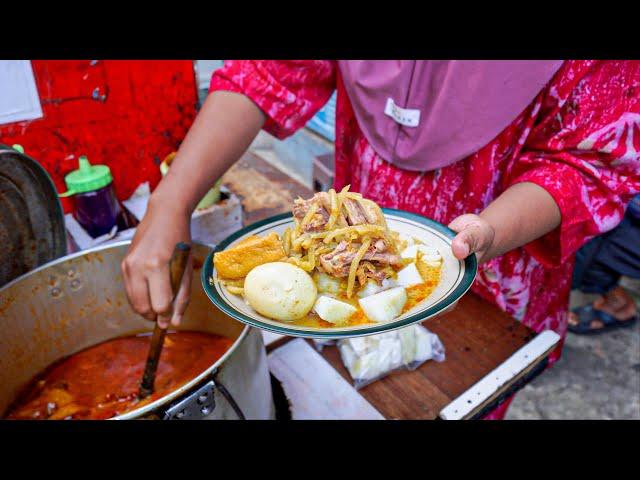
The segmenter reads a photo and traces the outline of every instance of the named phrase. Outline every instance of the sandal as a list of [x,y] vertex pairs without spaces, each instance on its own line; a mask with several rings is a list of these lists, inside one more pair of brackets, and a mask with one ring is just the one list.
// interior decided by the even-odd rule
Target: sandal
[[[568,324],[568,330],[573,333],[585,335],[596,334],[620,328],[624,328],[632,326],[639,318],[638,314],[626,320],[619,320],[613,316],[601,310],[596,309],[591,304],[573,309],[572,312],[577,316],[578,320],[577,325]],[[600,327],[592,327],[592,320],[598,320],[604,325]]]

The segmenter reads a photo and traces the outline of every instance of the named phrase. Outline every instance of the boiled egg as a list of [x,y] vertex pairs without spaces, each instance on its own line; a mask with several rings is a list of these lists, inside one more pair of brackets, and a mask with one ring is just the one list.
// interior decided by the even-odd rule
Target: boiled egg
[[345,324],[348,320],[357,310],[354,306],[325,295],[319,295],[313,308],[313,309],[322,320],[338,325]]
[[269,318],[282,321],[290,321],[302,318],[309,313],[315,303],[317,295],[317,287],[309,274],[297,266],[284,262],[270,262],[258,266],[252,269],[246,277],[244,284],[244,296],[251,307],[259,313]]
[[407,300],[407,295],[404,287],[396,287],[376,294],[359,299],[359,303],[366,316],[371,320],[377,322],[388,322],[394,319],[400,315]]

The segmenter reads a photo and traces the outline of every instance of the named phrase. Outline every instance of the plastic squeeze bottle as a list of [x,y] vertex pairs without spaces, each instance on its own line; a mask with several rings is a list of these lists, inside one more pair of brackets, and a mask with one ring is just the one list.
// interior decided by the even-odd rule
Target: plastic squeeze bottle
[[117,223],[122,210],[113,190],[113,180],[109,167],[105,165],[91,165],[86,156],[79,156],[79,169],[71,172],[65,176],[65,181],[68,191],[58,196],[63,197],[74,196],[74,207],[73,216],[87,232],[91,236],[95,238],[110,232]]

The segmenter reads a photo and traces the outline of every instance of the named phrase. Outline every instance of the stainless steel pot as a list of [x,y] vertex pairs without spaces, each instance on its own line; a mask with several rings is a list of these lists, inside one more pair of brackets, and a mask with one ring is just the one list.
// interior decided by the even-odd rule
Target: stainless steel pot
[[[0,418],[28,381],[56,360],[108,339],[152,330],[153,324],[141,318],[132,311],[127,301],[119,266],[130,242],[121,242],[67,256],[42,266],[16,279],[0,289],[0,401]],[[151,403],[114,419],[154,418],[273,419],[275,414],[265,350],[261,333],[232,319],[213,307],[206,297],[199,280],[201,266],[209,249],[196,243],[192,248],[195,264],[191,301],[180,329],[201,331],[223,335],[235,339],[231,348],[204,372],[182,387]]]

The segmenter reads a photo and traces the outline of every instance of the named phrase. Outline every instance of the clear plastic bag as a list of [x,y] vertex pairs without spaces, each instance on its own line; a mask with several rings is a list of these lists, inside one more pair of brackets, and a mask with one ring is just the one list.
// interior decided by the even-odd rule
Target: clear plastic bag
[[371,336],[346,339],[337,342],[343,363],[349,372],[353,380],[355,389],[359,389],[400,369],[414,370],[427,361],[432,359],[439,362],[444,361],[445,357],[444,346],[437,336],[419,324],[394,331]]

